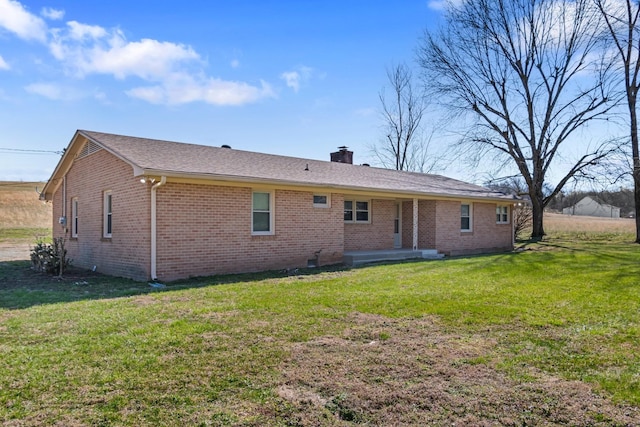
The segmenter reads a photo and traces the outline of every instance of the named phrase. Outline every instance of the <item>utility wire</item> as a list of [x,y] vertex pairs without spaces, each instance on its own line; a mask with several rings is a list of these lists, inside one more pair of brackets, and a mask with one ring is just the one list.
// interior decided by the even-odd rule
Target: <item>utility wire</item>
[[31,180],[23,181],[25,180],[15,181],[10,181],[0,180],[0,187],[4,187],[13,186],[17,187],[24,186],[29,184],[46,182],[48,180],[35,180],[29,181]]
[[22,149],[8,148],[0,147],[0,151],[4,151],[20,153],[29,154],[47,154],[52,153],[60,155],[62,155],[64,151],[43,150]]

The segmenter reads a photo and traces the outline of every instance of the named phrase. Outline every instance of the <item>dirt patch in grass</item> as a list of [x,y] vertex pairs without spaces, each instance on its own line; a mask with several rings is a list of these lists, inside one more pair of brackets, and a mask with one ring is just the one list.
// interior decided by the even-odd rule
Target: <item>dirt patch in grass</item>
[[500,357],[493,351],[497,343],[483,335],[458,335],[446,332],[435,319],[391,319],[372,315],[354,314],[351,326],[340,336],[329,336],[294,345],[291,356],[282,367],[283,380],[277,390],[278,396],[289,404],[288,421],[300,426],[365,424],[374,425],[471,425],[477,426],[566,425],[593,426],[636,425],[640,423],[638,408],[617,406],[584,383],[554,378],[526,367],[533,382],[517,382],[495,367]]

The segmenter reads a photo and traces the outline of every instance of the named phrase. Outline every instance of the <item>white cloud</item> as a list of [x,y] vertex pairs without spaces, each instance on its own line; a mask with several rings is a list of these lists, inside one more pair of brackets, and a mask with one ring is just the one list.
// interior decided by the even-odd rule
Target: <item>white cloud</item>
[[81,91],[74,87],[55,83],[34,83],[23,87],[27,92],[53,100],[60,101],[71,101],[89,97],[90,95]]
[[300,74],[296,71],[292,71],[290,72],[285,72],[281,74],[281,79],[285,80],[287,86],[291,88],[296,92],[300,91],[299,90],[300,84]]
[[147,79],[160,78],[170,73],[176,66],[185,61],[198,60],[199,56],[191,47],[149,39],[143,39],[138,42],[127,42],[117,34],[110,42],[109,49],[93,49],[88,57],[89,61],[84,64],[84,70],[88,72],[110,73],[119,78],[124,78],[132,75]]
[[447,2],[446,0],[431,0],[433,1],[428,1],[427,4],[430,9],[441,11],[446,10]]
[[69,37],[74,40],[81,41],[86,39],[95,40],[105,37],[108,33],[103,27],[84,24],[80,23],[76,21],[70,21],[66,23],[69,28]]
[[65,13],[65,11],[64,10],[60,10],[48,7],[45,7],[41,9],[41,15],[46,18],[52,20],[60,20],[64,17]]
[[144,100],[150,103],[176,105],[194,102],[201,102],[221,106],[237,106],[255,102],[265,98],[275,98],[275,93],[268,83],[261,81],[260,86],[254,86],[244,82],[228,81],[210,77],[202,77],[196,78],[186,74],[177,74],[158,85],[135,88],[126,92],[129,96]]
[[0,56],[0,70],[9,70],[10,68],[9,64],[4,60],[2,56]]
[[430,9],[438,11],[445,11],[451,8],[457,8],[462,4],[463,0],[431,0],[427,2],[427,5]]
[[145,39],[135,42],[128,42],[121,31],[116,29],[109,32],[100,26],[92,26],[71,21],[66,31],[60,31],[54,32],[53,40],[50,45],[52,54],[61,61],[74,73],[82,77],[92,73],[105,74],[110,74],[121,80],[130,76],[136,76],[147,80],[158,81],[169,75],[182,65],[200,59],[199,55],[189,46],[150,39]]
[[25,87],[25,90],[30,93],[42,96],[54,100],[59,100],[63,99],[63,90],[57,85],[49,83],[35,83],[29,85]]
[[280,76],[281,79],[285,81],[286,85],[294,90],[294,92],[299,92],[301,85],[305,83],[311,79],[314,70],[312,68],[304,66],[300,66],[295,70],[283,72]]
[[40,18],[28,12],[21,3],[14,0],[0,0],[0,27],[12,33],[25,40],[35,40],[45,42],[47,37],[47,27],[44,21]]
[[[128,41],[121,30],[86,24],[75,21],[66,22],[66,26],[49,28],[43,19],[27,11],[23,5],[16,0],[0,0],[0,30],[4,28],[25,40],[35,40],[47,45],[53,57],[61,63],[70,76],[80,78],[93,74],[106,74],[121,80],[132,77],[140,78],[148,84],[128,90],[126,94],[152,103],[176,105],[192,102],[204,102],[216,105],[241,105],[276,96],[269,84],[262,81],[257,85],[236,81],[229,81],[205,75],[203,68],[204,62],[201,57],[191,46],[145,38],[138,41]],[[85,96],[71,89],[48,83],[35,83],[24,87],[28,92],[56,100],[78,99]],[[40,13],[48,19],[57,20],[64,18],[64,11],[51,8],[43,8]],[[295,81],[296,89],[307,79],[311,69],[300,67]],[[9,69],[9,65],[0,56],[0,70]],[[234,69],[240,65],[239,60],[235,59],[230,63]],[[98,94],[96,99],[105,99],[104,94]]]
[[371,107],[364,107],[366,108],[361,108],[354,111],[355,115],[361,117],[370,117],[374,116],[378,114],[378,112],[375,108]]

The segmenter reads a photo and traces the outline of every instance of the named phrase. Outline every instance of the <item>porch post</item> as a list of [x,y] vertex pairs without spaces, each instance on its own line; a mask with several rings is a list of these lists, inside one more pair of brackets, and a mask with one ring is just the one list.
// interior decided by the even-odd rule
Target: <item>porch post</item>
[[413,250],[417,250],[418,248],[418,199],[414,197],[413,202]]

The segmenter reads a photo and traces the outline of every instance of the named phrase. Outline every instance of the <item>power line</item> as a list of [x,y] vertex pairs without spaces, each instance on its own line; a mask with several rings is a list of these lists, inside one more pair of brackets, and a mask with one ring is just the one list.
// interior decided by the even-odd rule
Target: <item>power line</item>
[[0,152],[3,151],[20,153],[29,154],[49,154],[51,153],[61,155],[63,154],[63,151],[43,150],[22,149],[8,148],[0,147]]
[[35,184],[39,185],[45,182],[46,182],[46,180],[43,180],[39,181],[0,181],[0,187],[23,187],[30,184]]

